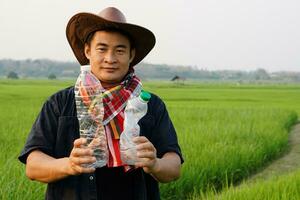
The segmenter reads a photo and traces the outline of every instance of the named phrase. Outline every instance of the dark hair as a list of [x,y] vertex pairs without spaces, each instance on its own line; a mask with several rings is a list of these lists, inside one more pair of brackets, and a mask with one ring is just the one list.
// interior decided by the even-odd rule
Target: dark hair
[[88,35],[85,40],[85,42],[89,47],[90,45],[92,40],[95,33],[95,32],[100,31],[115,32],[119,33],[124,36],[129,40],[130,45],[130,49],[134,49],[134,41],[130,34],[129,34],[125,31],[120,29],[114,28],[103,28],[105,29],[100,29],[92,32],[88,34]]

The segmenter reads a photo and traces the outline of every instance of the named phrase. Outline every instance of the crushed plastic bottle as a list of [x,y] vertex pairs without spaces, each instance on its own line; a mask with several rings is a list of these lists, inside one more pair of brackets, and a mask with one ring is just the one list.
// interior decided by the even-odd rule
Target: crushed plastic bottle
[[140,127],[138,124],[139,120],[147,113],[147,108],[148,110],[147,104],[151,96],[148,92],[142,91],[140,95],[137,97],[132,97],[128,100],[124,113],[125,116],[124,121],[124,129],[120,137],[120,149],[121,159],[124,165],[125,164],[130,165],[134,165],[137,160],[136,144],[132,141],[133,138],[139,136],[140,134]]
[[103,124],[102,123],[104,115],[104,109],[102,99],[101,84],[99,80],[91,73],[91,69],[89,65],[84,65],[86,66],[81,66],[81,71],[74,88],[77,113],[77,117],[79,122],[80,136],[82,138],[87,138],[87,143],[86,147],[94,150],[94,154],[93,154],[96,158],[96,162],[89,164],[84,164],[83,167],[88,167],[99,168],[104,166],[107,164],[108,156],[108,152],[106,136]]

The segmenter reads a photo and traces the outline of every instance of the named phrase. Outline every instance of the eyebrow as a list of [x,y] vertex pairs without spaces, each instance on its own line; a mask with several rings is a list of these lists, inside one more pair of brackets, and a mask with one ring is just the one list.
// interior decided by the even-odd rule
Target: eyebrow
[[[115,48],[125,48],[126,50],[127,46],[123,44],[118,44],[120,45],[116,45]],[[102,42],[98,43],[97,42],[96,47],[99,46],[103,46],[107,47],[109,46],[105,43],[100,43]]]

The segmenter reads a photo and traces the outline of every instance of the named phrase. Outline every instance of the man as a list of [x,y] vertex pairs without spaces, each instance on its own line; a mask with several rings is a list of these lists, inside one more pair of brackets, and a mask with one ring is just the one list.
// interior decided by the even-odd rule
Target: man
[[[152,94],[148,105],[148,112],[139,122],[141,128],[139,137],[134,138],[137,148],[138,162],[133,166],[125,166],[120,159],[119,144],[119,136],[122,132],[124,111],[128,98],[133,90],[140,92],[141,82],[134,74],[133,66],[140,62],[151,50],[155,43],[155,37],[152,32],[145,28],[135,25],[126,23],[125,17],[118,9],[110,7],[105,9],[97,15],[86,13],[80,13],[71,17],[66,30],[68,40],[75,55],[81,65],[90,64],[92,73],[100,80],[102,86],[109,94],[109,98],[103,99],[105,114],[109,122],[105,126],[105,130],[109,152],[109,157],[107,165],[101,168],[85,168],[82,164],[93,163],[95,158],[91,149],[83,148],[87,141],[79,136],[79,128],[74,97],[74,87],[67,88],[51,96],[45,103],[33,126],[24,148],[18,160],[26,164],[26,174],[30,179],[48,183],[46,199],[104,199],[160,199],[159,195],[158,182],[169,182],[176,179],[180,176],[180,168],[183,161],[177,139],[175,131],[164,104],[158,97]],[[119,132],[112,128],[111,123],[119,127]],[[117,105],[111,111],[108,105]],[[120,112],[110,112],[116,110]]]

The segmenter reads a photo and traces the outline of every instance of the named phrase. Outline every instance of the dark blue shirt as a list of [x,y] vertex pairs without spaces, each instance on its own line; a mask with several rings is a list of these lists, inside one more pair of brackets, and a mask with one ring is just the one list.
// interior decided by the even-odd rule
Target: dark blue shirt
[[[73,200],[112,200],[116,199],[131,200],[155,200],[160,199],[158,183],[152,176],[146,173],[140,168],[125,173],[122,167],[111,168],[103,167],[97,169],[94,173],[68,177],[48,184],[46,195],[46,199],[51,200],[68,199]],[[39,150],[55,158],[59,158],[68,157],[73,147],[73,143],[75,139],[79,138],[79,127],[78,120],[76,116],[76,108],[74,96],[74,87],[69,87],[54,94],[45,102],[31,130],[24,148],[19,156],[19,160],[26,164],[26,160],[30,152],[34,150]],[[141,135],[147,137],[157,150],[157,157],[160,158],[167,152],[174,152],[178,154],[183,162],[180,148],[178,144],[176,133],[167,111],[164,102],[157,96],[151,93],[151,98],[148,104],[148,109],[147,114],[139,121]]]

